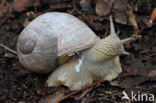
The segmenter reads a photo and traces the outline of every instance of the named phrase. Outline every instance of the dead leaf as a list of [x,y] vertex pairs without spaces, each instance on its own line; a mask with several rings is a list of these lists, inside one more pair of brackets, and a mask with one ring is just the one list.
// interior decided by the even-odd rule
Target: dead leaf
[[129,23],[136,29],[138,29],[138,27],[135,16],[132,10],[131,9],[127,11],[128,17],[129,15],[128,19]]
[[127,24],[127,13],[126,15],[127,7],[127,2],[129,1],[125,0],[115,0],[113,7],[115,21],[122,24]]
[[33,6],[36,7],[40,5],[40,0],[34,0]]
[[114,2],[114,0],[98,0],[96,4],[96,8],[95,9],[96,13],[100,16],[104,16],[109,14],[111,11],[112,5]]
[[[152,80],[153,80],[153,75],[155,78],[156,74],[156,69],[155,71],[156,66],[151,64],[144,66],[142,62],[140,61],[142,60],[137,59],[133,56],[129,57],[131,58],[128,57],[124,59],[126,60],[123,60],[128,62],[124,65],[123,66],[124,71],[126,71],[126,73],[122,73],[125,74],[126,74],[126,75],[122,76],[122,77],[110,82],[111,85],[114,86],[118,86],[122,88],[130,88],[140,84],[147,81]],[[132,74],[136,74],[135,75],[127,75],[127,73],[129,74],[131,72]],[[127,63],[127,67],[126,65]]]
[[122,78],[119,80],[112,81],[109,83],[113,86],[118,86],[122,88],[130,88],[140,84],[150,79],[142,76],[133,76],[135,77],[131,76],[130,77],[126,77]]
[[111,86],[116,86],[120,87],[119,81],[117,80],[113,81],[110,81]]
[[38,88],[36,92],[37,92],[38,95],[40,95],[44,96],[48,93],[46,91],[40,88]]
[[25,27],[31,22],[26,18],[23,24],[23,27]]
[[127,24],[127,17],[126,13],[119,11],[115,11],[114,16],[116,22],[118,23],[125,24],[123,25]]
[[132,73],[137,74],[141,71],[139,70],[143,70],[144,68],[144,66],[142,62],[134,57],[134,55],[132,55],[127,57],[123,60],[127,63],[123,66],[123,70],[127,72],[125,73]]
[[25,10],[28,4],[29,0],[14,0],[13,4],[12,5],[12,9],[15,11],[19,12]]
[[10,5],[13,10],[13,11],[20,12],[24,10],[28,7],[30,7],[35,6],[35,7],[40,5],[40,0],[13,0],[15,1],[11,4]]
[[90,4],[91,0],[80,0],[80,5],[83,11],[88,12],[90,7]]
[[148,76],[152,77],[156,77],[156,70],[153,70],[149,72],[148,75]]
[[6,53],[5,52],[4,57],[11,58],[15,57],[16,56],[10,53]]
[[21,101],[17,102],[20,103],[25,103],[27,102]]
[[123,11],[125,11],[127,7],[127,2],[129,1],[125,0],[115,0],[113,7],[114,10]]
[[2,0],[0,4],[0,17],[4,15],[3,14],[7,12],[8,11],[8,7],[7,0]]
[[64,96],[64,93],[59,92],[59,93],[54,94],[47,97],[43,99],[42,99],[40,103],[55,103],[61,98]]
[[[140,17],[137,18],[140,19],[142,24],[143,23],[143,27],[142,28],[145,28],[148,27],[149,28],[152,27],[153,21],[150,19],[150,17],[147,16],[147,17],[143,16],[142,18]],[[139,23],[139,22],[137,21]],[[140,18],[141,18],[141,19]]]
[[150,16],[150,17],[153,21],[156,20],[156,8],[154,8]]

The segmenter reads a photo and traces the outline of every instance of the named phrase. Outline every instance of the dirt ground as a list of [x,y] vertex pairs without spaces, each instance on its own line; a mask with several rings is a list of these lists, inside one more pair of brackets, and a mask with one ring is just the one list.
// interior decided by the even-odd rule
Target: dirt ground
[[[155,103],[156,103],[156,37],[156,21],[154,21],[156,18],[156,12],[152,12],[156,6],[156,0],[91,0],[0,0],[0,43],[16,51],[16,46],[19,34],[23,29],[27,25],[35,18],[40,15],[46,12],[52,12],[56,11],[69,13],[77,17],[86,23],[96,34],[102,38],[106,37],[109,33],[109,21],[108,19],[109,15],[113,15],[113,18],[116,30],[118,34],[121,39],[132,36],[135,33],[139,31],[139,33],[142,37],[132,42],[125,44],[125,49],[131,54],[127,56],[121,56],[121,63],[123,70],[123,77],[118,78],[110,82],[105,82],[92,87],[82,91],[62,101],[61,103],[130,103],[134,101],[121,100],[123,95],[122,91],[124,91],[130,96],[132,91],[137,94],[138,93],[143,94],[141,93],[152,94],[155,96]],[[66,95],[71,92],[68,88],[62,87],[48,88],[45,83],[48,75],[41,75],[33,73],[30,73],[22,67],[18,60],[17,55],[7,50],[0,46],[0,103],[54,103],[55,100],[60,98]],[[136,27],[135,23],[138,23]],[[133,18],[135,14],[135,19]],[[153,21],[151,24],[151,19]]]

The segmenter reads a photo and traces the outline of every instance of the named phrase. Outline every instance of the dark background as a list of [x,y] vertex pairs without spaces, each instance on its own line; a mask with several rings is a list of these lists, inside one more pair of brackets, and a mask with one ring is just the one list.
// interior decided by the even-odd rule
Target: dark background
[[[110,82],[105,82],[87,89],[75,95],[71,96],[61,103],[120,103],[127,103],[129,102],[121,101],[122,93],[124,89],[129,95],[132,90],[137,93],[139,91],[142,93],[151,93],[156,95],[156,54],[156,24],[154,20],[152,24],[148,21],[152,19],[151,15],[156,15],[152,12],[156,6],[156,0],[0,0],[0,43],[16,51],[16,45],[18,37],[23,28],[31,21],[38,16],[46,12],[60,11],[69,13],[77,17],[83,21],[99,36],[103,38],[109,34],[109,15],[113,15],[116,32],[117,30],[121,39],[132,36],[135,31],[134,24],[137,23],[139,33],[142,37],[130,43],[125,44],[125,50],[131,53],[129,56],[121,56],[121,62],[123,70],[124,77],[118,78]],[[0,103],[38,103],[42,100],[42,103],[49,103],[54,101],[71,92],[68,88],[63,87],[51,88],[46,87],[45,81],[46,81],[48,75],[42,75],[31,73],[24,69],[17,59],[17,55],[14,54],[1,47],[0,48]],[[136,18],[136,23],[134,18],[132,19],[135,14]],[[133,13],[130,16],[129,12]]]

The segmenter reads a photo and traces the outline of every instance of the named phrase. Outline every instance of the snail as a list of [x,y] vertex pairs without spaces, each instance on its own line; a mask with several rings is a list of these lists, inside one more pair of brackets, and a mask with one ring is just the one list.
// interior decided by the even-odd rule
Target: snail
[[54,86],[58,86],[62,85],[66,86],[72,90],[76,90],[91,84],[95,81],[102,80],[106,80],[110,81],[118,76],[122,72],[121,63],[120,65],[119,55],[126,54],[130,54],[124,50],[124,43],[132,40],[132,37],[127,38],[122,40],[118,37],[115,31],[112,19],[110,16],[110,35],[102,39],[99,38],[87,25],[77,18],[69,14],[60,12],[49,12],[51,13],[46,13],[38,17],[31,22],[21,33],[18,40],[17,47],[18,56],[19,60],[24,67],[34,72],[41,73],[47,73],[51,72],[47,80],[48,87]]

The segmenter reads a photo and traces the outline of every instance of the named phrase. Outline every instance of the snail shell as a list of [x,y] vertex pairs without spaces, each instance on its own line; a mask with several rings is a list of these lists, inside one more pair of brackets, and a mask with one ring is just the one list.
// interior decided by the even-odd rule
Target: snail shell
[[34,72],[43,73],[47,73],[51,71],[57,66],[59,61],[58,61],[60,57],[63,57],[74,52],[80,51],[91,47],[96,43],[98,39],[99,39],[91,29],[79,19],[71,15],[66,13],[57,12],[53,12],[51,13],[46,13],[38,17],[31,22],[21,33],[18,40],[17,47],[18,56],[19,60],[25,68],[26,68]]

